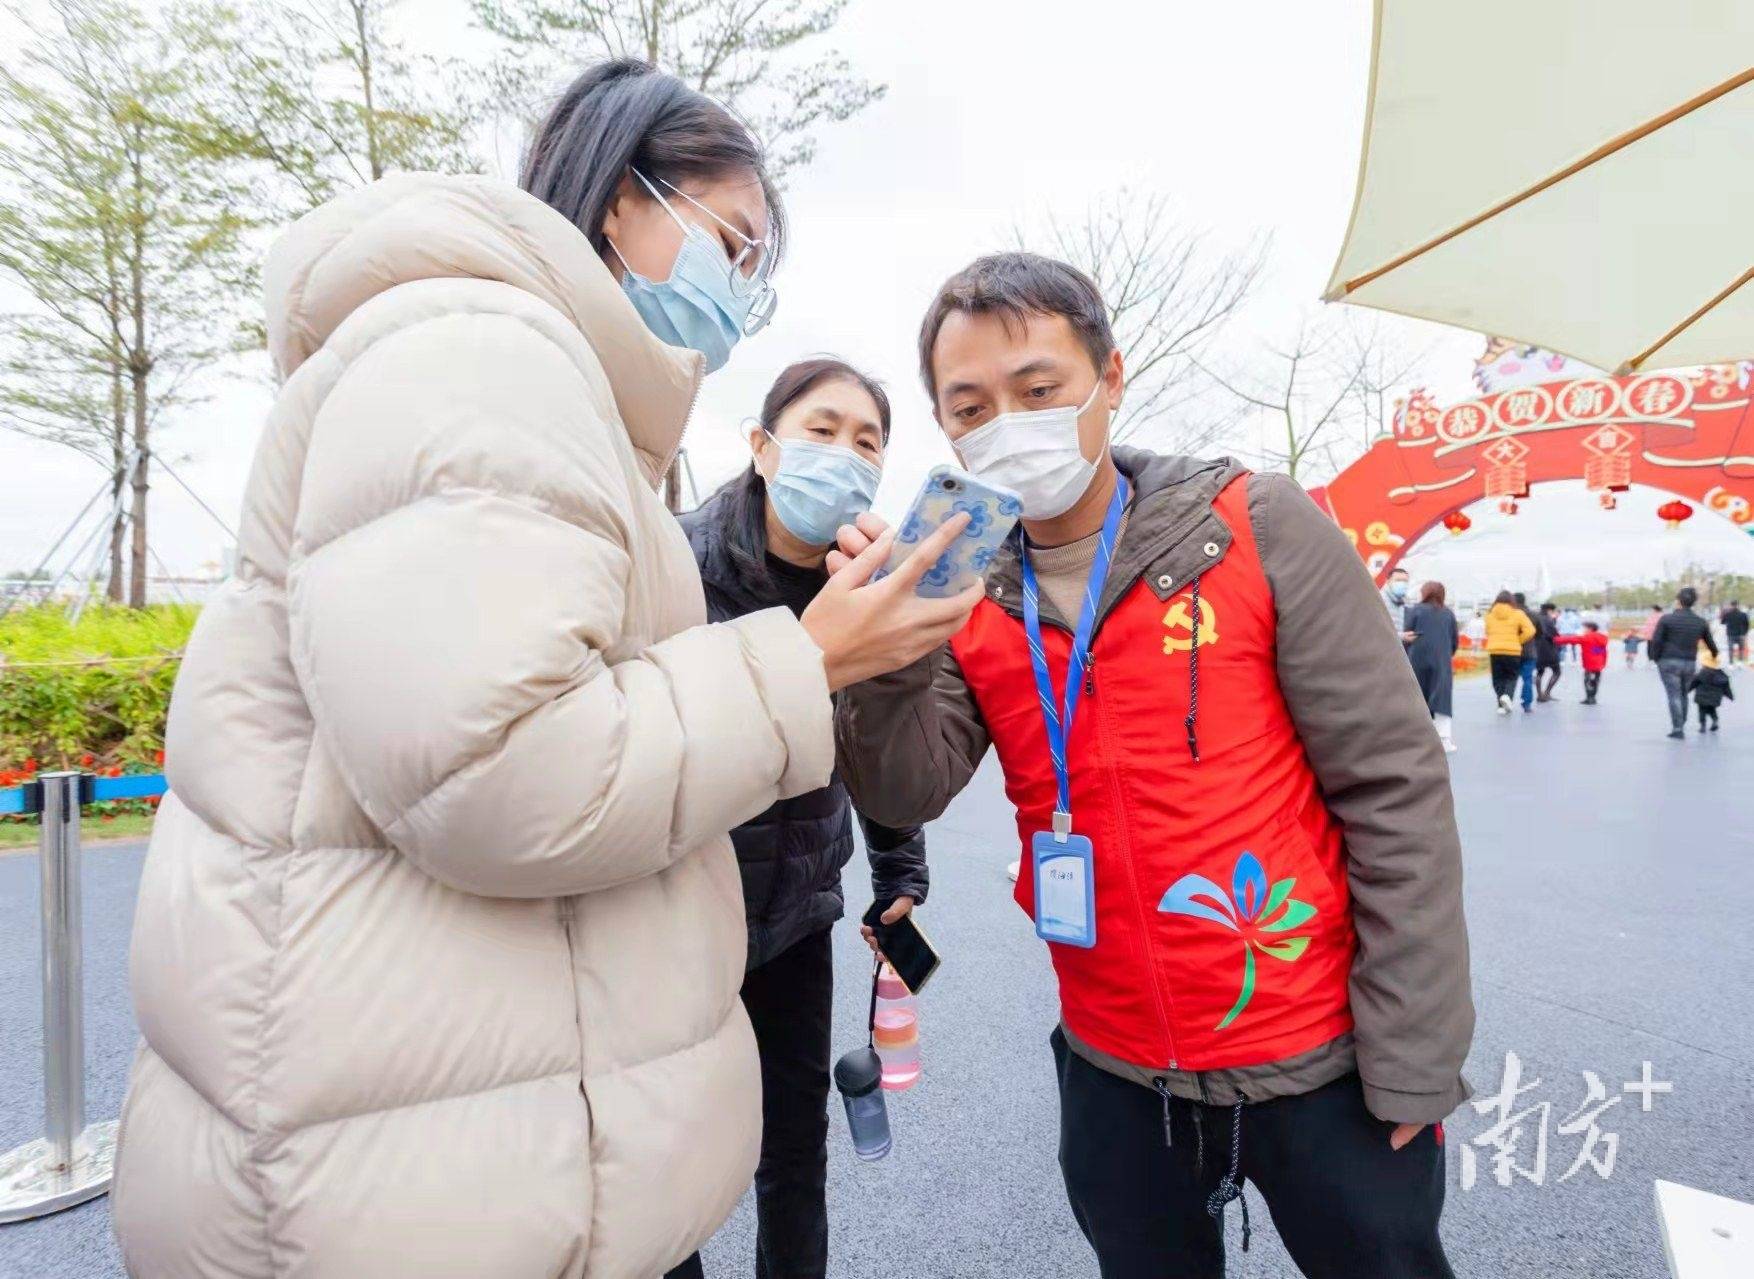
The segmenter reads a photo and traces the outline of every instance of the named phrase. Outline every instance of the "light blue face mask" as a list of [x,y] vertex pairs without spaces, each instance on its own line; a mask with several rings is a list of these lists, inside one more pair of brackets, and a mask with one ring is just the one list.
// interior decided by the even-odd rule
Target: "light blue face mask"
[[651,332],[667,345],[696,350],[704,356],[709,374],[723,367],[740,338],[761,328],[772,315],[773,294],[764,277],[754,282],[732,283],[738,272],[717,237],[701,225],[683,220],[651,182],[636,171],[636,175],[685,233],[668,279],[656,282],[635,272],[611,240],[610,245],[623,264],[622,288]]
[[775,440],[780,449],[780,462],[775,476],[766,483],[769,499],[782,525],[803,543],[815,547],[833,545],[839,528],[871,508],[882,473],[871,461],[844,447],[800,440]]

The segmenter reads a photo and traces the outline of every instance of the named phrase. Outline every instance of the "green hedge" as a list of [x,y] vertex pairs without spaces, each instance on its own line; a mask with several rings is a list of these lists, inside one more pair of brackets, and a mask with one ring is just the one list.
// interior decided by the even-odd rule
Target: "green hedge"
[[96,771],[119,766],[130,771],[150,770],[161,763],[166,714],[180,655],[199,612],[193,605],[162,605],[140,611],[90,604],[75,623],[64,605],[47,605],[15,611],[0,621],[0,771],[25,768],[84,767]]

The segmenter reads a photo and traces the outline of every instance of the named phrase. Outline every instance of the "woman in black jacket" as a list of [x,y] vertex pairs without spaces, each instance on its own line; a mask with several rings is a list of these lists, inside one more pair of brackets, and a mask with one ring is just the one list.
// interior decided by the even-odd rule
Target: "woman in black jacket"
[[1403,636],[1410,662],[1445,750],[1454,751],[1452,714],[1453,660],[1459,646],[1459,632],[1455,614],[1447,607],[1445,587],[1440,582],[1426,581],[1421,588],[1419,603],[1406,610]]
[[[763,1089],[764,1129],[757,1178],[757,1279],[809,1279],[825,1275],[827,1257],[826,1166],[832,999],[831,926],[844,912],[840,873],[854,851],[850,797],[837,780],[827,788],[782,802],[733,831],[748,915],[749,957],[742,993],[758,1041]],[[779,605],[801,613],[828,579],[824,564],[839,525],[871,505],[890,429],[890,405],[879,384],[840,360],[815,357],[782,370],[763,401],[751,466],[681,521],[699,562],[710,621],[718,622]],[[890,923],[925,900],[928,881],[922,832],[884,828],[860,817],[875,893]],[[677,1277],[701,1274],[697,1257],[671,1273]]]

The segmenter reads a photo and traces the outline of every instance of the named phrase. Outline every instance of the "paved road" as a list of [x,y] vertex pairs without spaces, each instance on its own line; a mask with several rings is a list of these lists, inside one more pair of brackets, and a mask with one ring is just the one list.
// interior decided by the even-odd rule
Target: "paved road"
[[[1661,1279],[1664,1274],[1650,1190],[1659,1176],[1754,1201],[1754,966],[1748,962],[1748,921],[1754,896],[1754,721],[1732,703],[1719,738],[1667,742],[1655,675],[1613,670],[1600,708],[1576,706],[1576,673],[1568,674],[1561,703],[1504,721],[1491,714],[1479,683],[1462,686],[1455,778],[1466,843],[1479,1029],[1468,1073],[1482,1095],[1497,1091],[1510,1050],[1541,1085],[1516,1107],[1549,1104],[1546,1184],[1496,1185],[1485,1148],[1474,1188],[1460,1189],[1460,1151],[1495,1121],[1465,1108],[1450,1123],[1450,1200],[1445,1233],[1459,1274],[1486,1279]],[[1056,1014],[1050,969],[1024,918],[1010,905],[1001,867],[1013,854],[1008,807],[989,771],[931,831],[935,898],[921,917],[947,959],[923,1010],[925,1076],[917,1089],[890,1101],[898,1146],[883,1164],[858,1165],[837,1115],[832,1140],[835,1276],[850,1279],[902,1268],[930,1279],[1094,1278],[1096,1270],[1065,1208],[1055,1163],[1056,1113],[1046,1037]],[[115,1114],[133,1033],[124,995],[124,950],[140,850],[93,850],[86,867],[88,1030],[93,1114]],[[18,856],[0,862],[0,1148],[35,1135],[39,1070],[35,986],[34,863]],[[102,1201],[44,1222],[0,1228],[0,1279],[68,1279],[121,1274]],[[1614,1097],[1647,1059],[1675,1089],[1643,1114],[1631,1095],[1603,1114],[1600,1127],[1619,1138],[1612,1177],[1586,1169],[1561,1184],[1583,1141],[1557,1129],[1585,1097],[1584,1071],[1594,1071]],[[869,972],[851,927],[838,934],[841,1040],[856,1041]],[[710,1275],[748,1275],[753,1223],[747,1202],[707,1250]],[[1232,1274],[1295,1276],[1269,1225],[1261,1227],[1245,1264],[1233,1251]],[[1518,1163],[1530,1168],[1540,1114],[1525,1119]],[[848,898],[863,899],[854,875]]]

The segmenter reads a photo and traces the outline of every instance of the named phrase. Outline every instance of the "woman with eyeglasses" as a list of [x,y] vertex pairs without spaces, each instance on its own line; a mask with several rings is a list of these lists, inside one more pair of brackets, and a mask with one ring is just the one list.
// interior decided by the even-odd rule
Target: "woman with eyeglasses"
[[[853,812],[847,790],[839,782],[781,801],[731,832],[742,875],[750,945],[741,995],[756,1033],[763,1087],[763,1136],[756,1181],[756,1275],[822,1279],[828,1263],[826,1171],[833,993],[832,926],[844,913],[841,872],[853,854]],[[828,583],[825,562],[839,528],[870,508],[879,482],[892,419],[887,395],[875,380],[839,359],[820,357],[800,361],[781,371],[765,397],[750,436],[752,464],[682,521],[702,573],[710,619],[725,622],[779,606],[801,616]],[[920,829],[895,830],[861,819],[874,896],[892,923],[925,899],[929,881]],[[670,1273],[676,1279],[702,1274],[697,1258]]]
[[237,573],[206,607],[181,668],[168,729],[171,779],[140,886],[131,973],[142,1040],[123,1113],[112,1207],[126,1266],[136,1279],[303,1275],[316,1279],[658,1275],[685,1258],[721,1223],[754,1175],[761,1127],[759,1060],[739,994],[748,939],[730,830],[783,799],[821,789],[832,777],[831,692],[920,657],[954,631],[975,601],[927,602],[911,590],[928,563],[869,585],[877,553],[829,581],[802,616],[780,607],[711,625],[688,543],[657,494],[703,377],[768,316],[783,221],[755,139],[725,110],[676,79],[624,60],[586,71],[538,128],[519,187],[483,178],[402,173],[336,199],[293,225],[272,250],[266,269],[270,347],[281,380],[245,495]]

